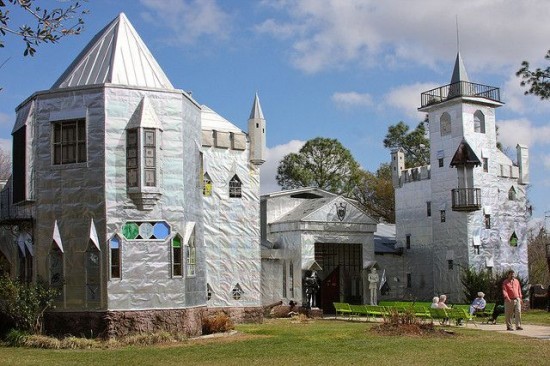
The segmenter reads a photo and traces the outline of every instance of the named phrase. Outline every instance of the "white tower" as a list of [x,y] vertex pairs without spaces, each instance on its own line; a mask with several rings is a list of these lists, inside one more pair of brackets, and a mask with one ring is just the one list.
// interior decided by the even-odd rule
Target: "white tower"
[[258,95],[256,92],[248,123],[248,132],[250,140],[250,161],[256,165],[260,165],[265,162],[266,136],[266,122],[264,118]]

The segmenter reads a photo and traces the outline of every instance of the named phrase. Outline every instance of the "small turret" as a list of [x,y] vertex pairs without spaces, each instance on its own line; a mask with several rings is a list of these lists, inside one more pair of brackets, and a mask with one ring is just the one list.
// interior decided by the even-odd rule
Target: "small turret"
[[265,131],[266,129],[266,124],[260,104],[258,94],[256,93],[248,122],[248,132],[250,139],[250,162],[256,165],[262,165],[265,161],[266,137]]
[[402,173],[405,168],[405,159],[403,150],[401,148],[391,151],[391,162],[392,178],[393,188],[397,188],[401,187],[401,179]]

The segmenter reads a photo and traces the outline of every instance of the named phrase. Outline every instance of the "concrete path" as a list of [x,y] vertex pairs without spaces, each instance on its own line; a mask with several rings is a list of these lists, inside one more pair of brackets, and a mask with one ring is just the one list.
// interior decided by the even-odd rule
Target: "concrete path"
[[469,328],[478,329],[486,331],[495,331],[501,333],[505,333],[520,336],[531,337],[541,339],[550,340],[550,326],[546,326],[525,324],[522,325],[523,330],[506,331],[506,323],[500,323],[495,325],[489,324],[483,324],[477,323],[477,327],[471,324],[466,325]]

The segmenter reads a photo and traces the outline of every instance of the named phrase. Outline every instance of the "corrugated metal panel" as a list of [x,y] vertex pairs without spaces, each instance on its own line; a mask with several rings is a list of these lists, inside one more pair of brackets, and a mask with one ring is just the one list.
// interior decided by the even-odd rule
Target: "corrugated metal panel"
[[108,83],[133,86],[153,88],[174,89],[172,85],[136,31],[123,13],[122,13],[95,36],[57,81],[53,84],[52,89]]

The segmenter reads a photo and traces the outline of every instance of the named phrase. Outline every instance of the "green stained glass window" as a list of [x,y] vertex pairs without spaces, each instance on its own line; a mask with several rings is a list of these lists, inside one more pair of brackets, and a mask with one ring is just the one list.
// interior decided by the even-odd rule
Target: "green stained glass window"
[[128,222],[123,226],[122,230],[123,236],[127,239],[128,239],[132,240],[137,238],[139,234],[139,227],[136,223],[132,222]]

